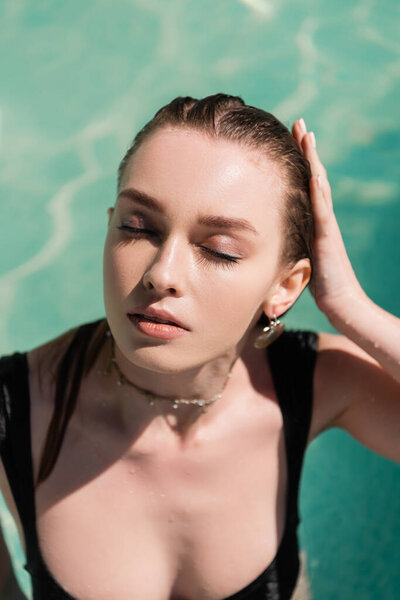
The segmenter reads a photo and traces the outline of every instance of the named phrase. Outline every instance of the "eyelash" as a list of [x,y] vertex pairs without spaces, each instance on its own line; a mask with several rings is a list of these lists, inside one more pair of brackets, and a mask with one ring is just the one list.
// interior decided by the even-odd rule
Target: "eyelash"
[[[231,268],[239,262],[240,258],[225,254],[217,252],[209,248],[199,246],[203,251],[210,255],[216,264],[224,267]],[[138,236],[142,235],[153,236],[157,236],[158,234],[151,230],[143,228],[136,228],[126,225],[122,225],[117,228],[129,234]],[[200,260],[201,262],[206,259],[201,256]]]

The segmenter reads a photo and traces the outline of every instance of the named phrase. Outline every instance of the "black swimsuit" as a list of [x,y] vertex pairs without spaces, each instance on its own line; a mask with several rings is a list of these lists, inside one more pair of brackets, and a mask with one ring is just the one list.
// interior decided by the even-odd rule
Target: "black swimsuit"
[[[305,448],[311,420],[313,378],[318,334],[302,331],[290,331],[285,333],[267,349],[267,354],[279,404],[282,412],[288,465],[288,480],[286,514],[284,532],[277,552],[271,563],[255,580],[224,600],[285,600],[291,597],[298,577],[299,567],[297,528],[299,522],[298,507],[298,493]],[[21,521],[26,542],[26,563],[24,567],[31,575],[34,600],[76,600],[57,583],[48,570],[41,554],[37,536],[31,448],[29,387],[27,353],[17,353],[0,358],[0,453]],[[81,326],[81,332],[90,336],[99,321]]]

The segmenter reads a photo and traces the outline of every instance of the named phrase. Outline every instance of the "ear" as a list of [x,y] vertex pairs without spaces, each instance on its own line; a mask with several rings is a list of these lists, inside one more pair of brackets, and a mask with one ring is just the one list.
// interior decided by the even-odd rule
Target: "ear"
[[278,317],[289,309],[300,295],[306,286],[311,276],[311,268],[309,259],[305,258],[298,261],[295,265],[284,271],[281,277],[275,285],[275,288],[272,294],[264,304],[263,309],[266,315],[271,318],[275,315]]
[[108,220],[108,224],[109,226],[114,210],[114,208],[113,207],[109,207],[107,210]]

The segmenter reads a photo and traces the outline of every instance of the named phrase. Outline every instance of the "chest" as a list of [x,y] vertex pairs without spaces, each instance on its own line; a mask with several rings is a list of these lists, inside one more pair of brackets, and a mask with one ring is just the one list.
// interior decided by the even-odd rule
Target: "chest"
[[[42,556],[54,579],[75,598],[82,600],[131,600],[133,592],[137,600],[198,599],[215,600],[225,598],[241,589],[256,578],[274,558],[284,530],[287,475],[282,415],[277,403],[265,398],[247,418],[233,418],[229,427],[202,431],[193,444],[182,453],[174,444],[148,436],[144,432],[134,440],[111,440],[105,445],[105,431],[98,431],[96,435],[85,436],[71,423],[54,471],[36,492],[37,529]],[[33,435],[33,453],[34,469],[38,468],[39,448]]]

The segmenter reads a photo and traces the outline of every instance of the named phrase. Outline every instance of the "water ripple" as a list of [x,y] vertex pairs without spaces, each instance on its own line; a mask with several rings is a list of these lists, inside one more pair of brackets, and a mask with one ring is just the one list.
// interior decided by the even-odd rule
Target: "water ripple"
[[249,8],[252,11],[258,15],[256,16],[266,19],[271,19],[275,12],[276,6],[275,8],[274,3],[268,0],[238,0],[243,4]]
[[313,36],[318,27],[318,20],[310,16],[303,21],[295,39],[299,52],[300,58],[300,62],[298,71],[299,75],[299,83],[296,89],[286,98],[277,105],[273,111],[283,120],[287,120],[296,118],[302,114],[315,99],[318,94],[318,88],[316,82],[315,72],[318,61],[318,53],[313,41]]
[[5,273],[0,279],[0,310],[3,317],[0,332],[3,345],[7,346],[7,332],[6,328],[7,318],[17,293],[18,283],[22,280],[52,263],[67,245],[73,232],[73,224],[70,212],[71,204],[82,189],[95,181],[100,176],[100,169],[94,154],[93,143],[108,134],[112,124],[106,120],[102,122],[90,124],[77,135],[75,141],[76,151],[81,163],[83,171],[81,175],[65,183],[49,201],[46,206],[46,211],[51,214],[52,224],[52,233],[40,250],[33,256],[13,269]]

